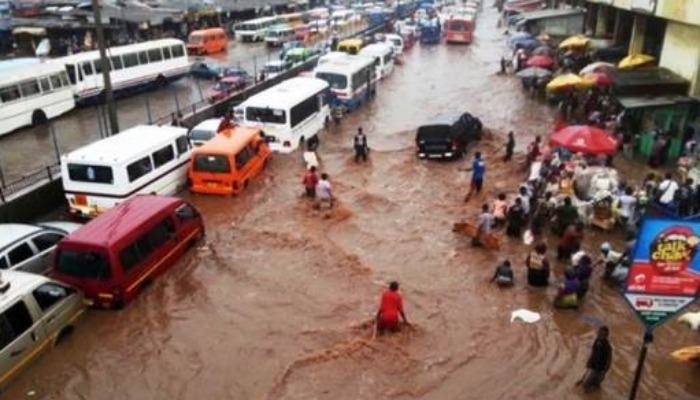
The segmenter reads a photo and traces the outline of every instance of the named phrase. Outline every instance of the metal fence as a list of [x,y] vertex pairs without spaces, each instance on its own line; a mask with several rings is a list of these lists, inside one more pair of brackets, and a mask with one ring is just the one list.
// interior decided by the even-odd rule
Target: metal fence
[[[173,109],[165,115],[154,115],[150,103],[149,96],[145,96],[144,113],[143,123],[154,124],[170,124],[174,116],[178,115],[185,122],[184,126],[191,126],[204,119],[219,116],[226,110],[237,104],[236,100],[241,101],[250,94],[259,92],[279,82],[287,77],[289,73],[295,74],[311,66],[316,57],[294,68],[286,74],[260,82],[256,79],[260,70],[266,62],[279,57],[277,53],[271,53],[266,55],[254,57],[246,60],[237,62],[236,66],[252,73],[253,81],[245,88],[238,92],[230,94],[226,99],[213,103],[206,98],[205,93],[198,80],[196,80],[199,101],[180,103],[177,93],[173,90]],[[2,164],[0,162],[0,205],[8,202],[11,198],[20,194],[25,190],[42,182],[49,181],[60,178],[60,148],[53,125],[49,124],[48,128],[51,134],[55,161],[39,169],[7,182],[5,178]],[[104,106],[100,105],[95,107],[99,139],[109,136],[107,114]],[[366,34],[378,31],[381,27],[354,26],[339,37],[342,39],[360,34]]]

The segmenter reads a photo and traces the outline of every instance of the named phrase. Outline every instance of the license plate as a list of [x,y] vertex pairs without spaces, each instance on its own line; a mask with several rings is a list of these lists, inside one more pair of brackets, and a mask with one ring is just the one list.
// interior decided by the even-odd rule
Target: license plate
[[214,182],[208,182],[207,185],[209,187],[217,187],[218,185],[218,183]]

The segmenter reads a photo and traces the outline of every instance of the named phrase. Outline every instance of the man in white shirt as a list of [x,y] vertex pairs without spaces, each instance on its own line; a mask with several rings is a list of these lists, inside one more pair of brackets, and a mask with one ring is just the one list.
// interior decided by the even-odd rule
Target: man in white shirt
[[633,189],[630,187],[626,187],[625,191],[619,198],[620,217],[620,221],[623,227],[627,227],[628,223],[634,219],[636,208],[637,199],[633,195]]
[[661,183],[658,188],[660,195],[659,202],[664,206],[670,206],[675,198],[675,194],[679,187],[678,183],[673,180],[671,173],[667,173],[664,180]]
[[333,201],[332,188],[330,183],[328,174],[322,172],[321,177],[316,186],[316,199],[318,207],[322,209],[327,208],[331,208]]

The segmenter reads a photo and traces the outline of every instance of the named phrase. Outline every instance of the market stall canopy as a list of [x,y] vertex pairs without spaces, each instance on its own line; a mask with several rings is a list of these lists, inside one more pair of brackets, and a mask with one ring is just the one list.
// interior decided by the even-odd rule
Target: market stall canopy
[[549,91],[555,91],[563,89],[568,89],[582,87],[588,84],[579,76],[574,74],[569,73],[555,77],[552,81],[547,84],[546,89]]
[[613,63],[602,62],[598,62],[594,62],[584,67],[580,72],[581,74],[585,74],[597,72],[601,72],[617,68]]
[[590,39],[584,35],[575,35],[566,39],[559,44],[559,48],[574,48],[583,47],[587,46],[590,41]]
[[526,61],[526,65],[530,67],[550,68],[554,66],[555,62],[553,58],[549,56],[542,55],[538,55],[530,58]]
[[522,70],[516,73],[516,76],[522,78],[542,78],[552,76],[553,72],[547,69],[538,67],[530,67]]
[[639,97],[647,97],[677,95],[684,96],[688,94],[689,82],[669,69],[661,67],[651,67],[642,69],[630,70],[611,70],[608,72],[613,81],[612,89],[613,93],[616,97],[634,96]]
[[550,136],[550,143],[555,146],[562,147],[574,153],[597,154],[613,154],[617,151],[618,145],[617,141],[610,136],[606,131],[596,127],[584,125],[570,125],[556,132]]
[[618,67],[624,69],[630,69],[646,65],[654,61],[655,61],[655,57],[649,55],[643,54],[632,54],[624,58],[618,63]]

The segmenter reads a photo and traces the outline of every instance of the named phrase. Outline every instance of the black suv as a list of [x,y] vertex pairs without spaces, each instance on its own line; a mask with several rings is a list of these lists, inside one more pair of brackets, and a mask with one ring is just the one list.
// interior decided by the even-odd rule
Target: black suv
[[468,113],[448,113],[435,116],[428,122],[420,126],[417,131],[416,136],[417,154],[419,158],[447,158],[456,159],[461,157],[466,151],[469,144],[473,141],[480,140],[482,132],[482,124],[480,120]]

